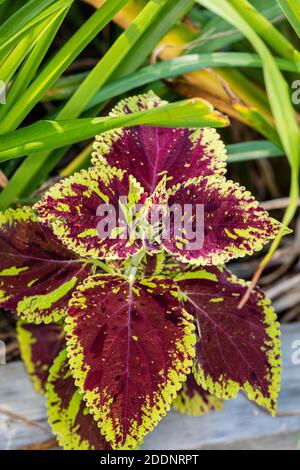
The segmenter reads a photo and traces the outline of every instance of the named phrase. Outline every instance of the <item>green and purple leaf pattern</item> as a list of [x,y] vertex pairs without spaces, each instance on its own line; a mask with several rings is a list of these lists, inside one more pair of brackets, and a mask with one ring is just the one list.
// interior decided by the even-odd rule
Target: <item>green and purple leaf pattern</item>
[[260,405],[266,407],[272,414],[276,413],[277,402],[280,389],[281,359],[280,327],[270,302],[257,287],[252,294],[249,301],[243,309],[237,308],[248,286],[244,281],[240,281],[224,268],[215,267],[192,272],[181,277],[178,281],[186,309],[195,317],[198,328],[199,338],[196,348],[196,357],[194,371],[197,383],[210,393],[224,399],[235,398],[240,390],[245,390],[250,400],[254,400]]
[[[213,265],[224,264],[232,259],[245,256],[262,249],[264,245],[276,237],[281,228],[281,224],[270,217],[244,188],[224,178],[211,177],[191,179],[174,187],[168,191],[169,198],[168,202],[169,206],[182,207],[174,217],[183,219],[193,235],[189,240],[186,236],[184,226],[178,235],[171,225],[170,238],[161,241],[163,247],[179,261],[199,265]],[[197,219],[196,210],[197,205],[204,208],[202,227],[203,231],[203,243],[197,243],[195,238],[201,222]],[[193,210],[191,214],[185,212],[187,206],[192,206]]]
[[0,306],[18,314],[20,318],[28,323],[51,323],[59,321],[64,316],[66,308],[73,292],[78,284],[82,282],[92,272],[91,267],[80,261],[76,255],[64,246],[50,230],[39,223],[35,214],[31,208],[27,207],[22,209],[10,210],[0,214]]
[[[183,182],[192,177],[206,176],[214,174],[224,175],[226,170],[226,151],[224,145],[215,129],[208,128],[195,130],[185,129],[172,129],[144,126],[137,126],[113,131],[98,137],[94,146],[93,165],[106,164],[120,168],[133,175],[141,184],[148,194],[152,193],[164,175],[168,176],[168,186]],[[151,92],[145,95],[133,97],[123,101],[111,112],[111,116],[115,117],[157,107],[167,103]]]
[[[116,227],[114,222],[119,220],[119,202],[120,198],[126,197],[126,207],[124,215],[124,221],[131,222],[128,218],[133,218],[135,206],[143,203],[145,198],[141,187],[134,178],[124,171],[109,167],[103,168],[99,167],[80,172],[56,185],[51,189],[35,207],[38,212],[39,220],[50,228],[62,242],[80,256],[94,259],[125,259],[137,253],[141,247],[141,242],[129,239],[126,235],[127,225],[121,223]],[[97,210],[101,207],[107,208],[109,204],[115,210],[114,214],[105,212],[100,215]],[[103,229],[107,232],[104,238],[99,237],[99,225],[103,222]]]
[[143,277],[148,276],[155,276],[160,275],[164,271],[165,259],[165,254],[166,253],[162,252],[156,255],[146,255],[142,261],[138,275],[143,278]]
[[96,422],[86,406],[81,395],[75,385],[74,380],[70,371],[66,350],[63,350],[56,359],[50,371],[50,375],[47,386],[47,403],[49,422],[52,428],[53,432],[57,437],[58,443],[66,450],[110,450],[111,446],[109,444],[101,434]]
[[[179,412],[197,416],[222,408],[223,399],[235,398],[241,389],[252,399],[275,415],[280,387],[281,361],[279,324],[270,302],[257,287],[245,306],[238,308],[249,284],[234,277],[225,267],[226,262],[259,251],[281,231],[289,232],[267,214],[244,188],[226,179],[226,149],[215,129],[171,129],[143,126],[126,129],[118,129],[97,137],[92,158],[93,166],[53,186],[33,208],[10,210],[0,214],[0,307],[16,312],[21,319],[18,329],[22,355],[35,388],[40,392],[46,391],[50,423],[60,445],[66,449],[89,450],[135,449],[145,435],[151,431],[172,406]],[[110,114],[117,116],[160,106],[165,103],[152,92],[122,101]],[[164,232],[166,209],[178,208],[169,218],[169,233]],[[152,225],[152,208],[158,211],[159,217]],[[197,206],[202,208],[202,220],[198,220]],[[111,212],[106,213],[98,209],[109,205]],[[203,237],[199,243],[199,223]]]
[[[36,206],[40,221],[51,227],[60,240],[82,257],[114,259],[130,258],[143,248],[149,253],[157,253],[164,249],[179,261],[199,265],[219,265],[239,257],[252,254],[277,236],[281,228],[281,224],[270,218],[246,189],[224,178],[226,153],[220,151],[220,143],[215,136],[209,139],[208,134],[214,134],[212,130],[194,131],[191,135],[189,129],[162,129],[141,127],[113,131],[100,138],[96,146],[98,150],[93,157],[94,167],[64,181],[53,187]],[[97,213],[99,206],[109,203],[116,215],[120,208],[120,197],[128,199],[128,206],[124,212],[124,223],[114,224],[105,236],[99,237],[98,224],[108,220]],[[167,226],[167,236],[162,236],[164,226],[158,227],[157,234],[149,219],[152,208],[163,206],[178,209],[173,218],[184,221],[178,232],[172,224]],[[158,106],[162,103],[154,93],[123,101],[112,113],[113,116]],[[191,237],[200,232],[198,225],[200,221],[203,227],[203,241],[187,237],[187,223],[190,227]],[[128,237],[128,227],[133,220],[138,220],[138,230]],[[204,208],[201,222],[196,213],[199,207]],[[135,211],[136,205],[145,206],[144,212]],[[209,149],[203,147],[203,141],[210,141]],[[192,215],[186,208],[191,207]]]
[[211,411],[221,411],[223,407],[223,400],[220,399],[212,395],[201,387],[196,381],[193,374],[190,374],[187,379],[182,388],[179,392],[173,403],[173,406],[175,410],[182,414],[186,414],[190,416],[201,416],[210,412]]
[[94,415],[106,439],[112,443],[113,448],[133,449],[166,413],[190,371],[193,361],[195,342],[194,328],[192,317],[185,312],[177,298],[179,288],[168,278],[147,278],[136,281],[132,286],[124,277],[99,276],[89,278],[73,297],[68,312],[66,331],[68,353],[72,372],[90,410]]
[[65,346],[64,331],[63,326],[58,324],[46,325],[41,325],[29,324],[19,321],[17,325],[17,335],[20,347],[21,355],[33,384],[34,387],[37,392],[43,394],[45,393],[45,388],[48,378],[50,369],[54,361],[58,355]]

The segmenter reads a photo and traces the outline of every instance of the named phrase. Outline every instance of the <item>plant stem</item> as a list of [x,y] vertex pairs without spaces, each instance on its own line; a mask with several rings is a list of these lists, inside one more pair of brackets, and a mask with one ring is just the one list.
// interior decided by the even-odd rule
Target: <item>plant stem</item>
[[91,264],[100,268],[104,271],[109,274],[115,274],[115,270],[111,267],[109,266],[105,263],[100,260],[92,259],[81,259],[80,261],[86,264]]
[[126,275],[129,279],[130,284],[133,284],[135,280],[138,269],[138,268],[144,257],[146,253],[147,252],[143,249],[137,253],[132,259],[131,263],[130,264],[125,272],[125,277]]

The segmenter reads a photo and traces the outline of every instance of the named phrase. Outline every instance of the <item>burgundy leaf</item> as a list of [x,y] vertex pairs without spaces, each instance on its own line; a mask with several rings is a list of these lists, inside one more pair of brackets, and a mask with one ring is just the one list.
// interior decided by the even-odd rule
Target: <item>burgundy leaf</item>
[[196,381],[193,374],[190,374],[187,379],[182,388],[179,392],[173,403],[174,409],[182,414],[186,414],[190,416],[201,416],[210,412],[211,411],[220,411],[223,407],[223,401],[220,399],[212,395],[201,387]]
[[[130,128],[109,132],[98,137],[94,147],[93,163],[97,165],[105,163],[127,171],[138,180],[149,194],[153,192],[163,175],[167,174],[170,184],[176,184],[192,177],[206,176],[214,174],[224,175],[226,168],[226,150],[215,129],[208,128],[201,130],[182,129],[136,126]],[[156,107],[167,103],[151,92],[149,94],[133,97],[123,101],[112,111],[111,116],[118,116]]]
[[[133,177],[122,171],[107,167],[105,168],[91,168],[87,171],[83,171],[59,183],[52,188],[35,207],[38,212],[39,220],[51,228],[59,239],[81,257],[113,259],[125,259],[139,251],[141,244],[139,240],[133,241],[127,236],[128,222],[128,211],[133,217],[136,205],[143,204],[145,197],[143,190]],[[126,198],[126,212],[122,218],[123,213],[120,209],[120,198]],[[108,207],[113,212],[107,212]]]
[[66,307],[76,286],[84,280],[92,271],[90,267],[82,263],[75,254],[62,245],[51,231],[37,222],[37,216],[28,206],[22,209],[10,210],[0,214],[0,306],[17,313],[24,320],[29,323],[54,323],[60,320],[64,315]]
[[55,435],[56,435],[60,446],[67,450],[109,450],[112,448],[101,434],[96,422],[86,407],[82,397],[75,385],[69,366],[66,350],[63,350],[55,361],[51,369],[47,387],[47,403],[49,422]]
[[175,186],[168,192],[169,196],[169,209],[175,208],[174,214],[171,218],[170,232],[167,237],[163,237],[161,242],[164,248],[179,261],[200,265],[213,265],[224,264],[232,259],[251,254],[262,249],[264,245],[277,236],[281,228],[281,224],[272,218],[262,209],[249,192],[237,184],[222,178],[210,177],[206,178],[191,179],[182,184]]
[[199,338],[196,355],[195,376],[199,385],[212,394],[227,399],[236,397],[240,389],[244,389],[250,399],[267,408],[271,413],[275,415],[280,385],[281,366],[280,335],[280,330],[276,315],[269,301],[258,288],[255,289],[245,307],[240,310],[238,306],[246,291],[248,284],[236,278],[224,268],[214,267],[192,272],[177,279],[188,311],[194,315],[198,324]]
[[29,324],[19,321],[17,325],[17,334],[21,352],[22,358],[24,362],[35,389],[39,393],[44,394],[47,380],[49,375],[49,371],[54,361],[62,349],[65,347],[64,332],[62,325],[39,325]]
[[147,255],[141,265],[141,276],[153,276],[161,274],[164,264],[164,260],[165,258],[163,253],[161,253],[156,255],[150,256],[152,255]]
[[195,337],[193,324],[177,299],[178,291],[177,287],[172,281],[165,278],[147,278],[136,281],[133,286],[123,277],[96,276],[88,279],[75,295],[70,305],[66,328],[68,348],[72,372],[89,408],[99,423],[102,431],[114,448],[135,448],[147,432],[149,433],[170,408],[173,400],[190,370],[193,358]]

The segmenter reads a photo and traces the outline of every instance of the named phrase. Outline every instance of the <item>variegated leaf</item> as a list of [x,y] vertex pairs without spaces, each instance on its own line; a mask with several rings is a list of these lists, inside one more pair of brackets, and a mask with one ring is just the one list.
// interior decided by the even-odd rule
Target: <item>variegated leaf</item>
[[33,383],[35,390],[39,393],[44,394],[47,380],[49,375],[49,371],[55,359],[65,345],[64,330],[62,325],[39,325],[29,324],[19,321],[17,325],[17,334],[22,358],[26,366],[29,375]]
[[261,250],[268,242],[276,237],[281,228],[281,224],[272,218],[262,209],[249,192],[237,184],[222,178],[209,177],[189,180],[172,188],[169,192],[169,207],[177,209],[171,222],[169,235],[160,241],[164,248],[179,261],[199,265],[214,265],[223,264],[235,258],[251,255],[255,251]]
[[179,392],[173,403],[174,409],[182,414],[186,414],[190,416],[201,416],[210,412],[211,411],[218,411],[222,410],[223,406],[223,401],[220,399],[212,395],[201,387],[196,381],[193,374],[190,374],[187,379],[182,388]]
[[193,362],[195,339],[192,317],[187,314],[177,299],[178,288],[172,281],[165,278],[147,278],[136,281],[132,286],[125,277],[94,276],[88,279],[73,297],[68,313],[66,330],[68,350],[72,372],[89,408],[98,422],[104,435],[114,448],[132,449],[140,442],[144,435],[151,431],[170,408],[172,402],[190,370]]
[[22,209],[10,210],[0,214],[0,306],[13,312],[17,312],[21,319],[29,323],[54,323],[58,321],[64,316],[66,307],[76,286],[84,280],[92,271],[91,267],[81,262],[76,255],[63,246],[52,232],[47,228],[38,223],[36,215],[31,208],[26,207]]
[[[54,186],[35,207],[38,212],[40,221],[50,227],[61,241],[81,257],[96,258],[111,260],[125,259],[135,254],[141,248],[141,241],[128,237],[128,228],[137,216],[135,212],[137,205],[142,205],[146,198],[141,187],[132,176],[130,176],[124,171],[108,167],[98,167],[82,171]],[[120,198],[125,198],[124,205],[120,204]]]
[[[226,150],[215,129],[207,128],[202,130],[180,129],[171,129],[142,126],[136,126],[126,129],[121,129],[98,136],[94,148],[93,163],[96,165],[105,163],[126,170],[138,180],[150,195],[154,190],[163,175],[167,175],[169,184],[176,184],[192,177],[206,176],[214,174],[224,175],[226,168]],[[158,96],[151,92],[145,95],[135,96],[123,101],[112,111],[111,116],[118,116],[156,107],[165,104]]]
[[156,276],[162,274],[164,267],[165,256],[164,252],[162,252],[156,255],[146,255],[143,260],[140,266],[138,267],[140,268],[138,273],[141,277],[150,276]]
[[[162,274],[164,266],[165,254],[163,251],[159,253],[151,255],[152,254],[145,254],[143,258],[137,267],[137,274],[136,272],[137,277],[142,278],[146,276],[157,276]],[[122,264],[119,269],[114,272],[117,274],[121,274],[125,272],[129,269],[132,263],[132,259],[130,258],[127,260],[122,262]]]
[[195,316],[199,331],[195,367],[195,376],[199,385],[212,394],[225,399],[235,398],[241,389],[245,391],[250,399],[267,408],[272,414],[276,413],[277,402],[280,389],[281,361],[280,327],[270,302],[257,287],[254,291],[248,302],[243,308],[239,310],[239,304],[245,293],[248,286],[246,282],[239,280],[224,268],[211,267],[183,275],[177,279],[187,310]]
[[69,366],[66,350],[63,350],[56,359],[50,371],[50,375],[47,385],[47,406],[49,422],[60,446],[67,450],[110,450],[111,446],[109,444],[101,434],[96,422],[87,408],[79,391],[75,385]]
[[191,265],[178,261],[172,256],[166,254],[166,251],[165,253],[165,259],[163,269],[163,273],[164,275],[169,277],[174,278],[179,274],[183,273],[186,271],[191,269]]

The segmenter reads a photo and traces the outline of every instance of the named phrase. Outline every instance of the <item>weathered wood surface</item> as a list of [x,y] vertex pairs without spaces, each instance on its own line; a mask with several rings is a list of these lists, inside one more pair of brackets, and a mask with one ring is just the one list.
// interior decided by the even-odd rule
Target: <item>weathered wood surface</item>
[[[171,413],[163,420],[155,431],[145,439],[143,449],[167,450],[172,449],[191,450],[214,449],[296,449],[300,427],[300,366],[292,363],[293,346],[294,341],[300,340],[300,323],[283,327],[284,370],[278,417],[273,419],[241,395],[238,399],[226,403],[224,411],[220,413],[212,413],[200,418],[194,418]],[[25,447],[35,443],[43,443],[53,438],[45,417],[44,399],[35,394],[28,380],[22,364],[15,363],[10,365],[0,367],[0,449],[16,449]],[[18,418],[18,414],[35,423],[34,424]]]

